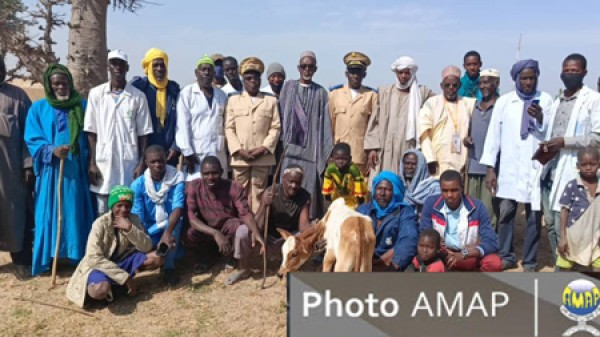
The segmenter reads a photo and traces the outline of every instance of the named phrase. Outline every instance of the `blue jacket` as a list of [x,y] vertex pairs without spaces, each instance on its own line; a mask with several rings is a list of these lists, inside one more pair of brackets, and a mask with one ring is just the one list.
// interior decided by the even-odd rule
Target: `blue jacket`
[[165,125],[162,127],[156,115],[156,88],[149,82],[147,77],[135,77],[131,83],[132,85],[143,92],[146,96],[151,117],[154,133],[148,135],[148,145],[162,145],[167,151],[175,146],[176,119],[177,115],[176,108],[178,96],[180,91],[180,87],[178,83],[170,80],[167,86],[167,103]]
[[[498,243],[496,234],[492,226],[487,210],[481,201],[470,197],[463,195],[463,206],[460,217],[458,230],[460,240],[463,245],[472,245],[478,247],[483,256],[498,252]],[[445,203],[441,194],[428,197],[425,202],[422,210],[420,226],[420,231],[433,228],[444,238],[447,222],[447,218],[445,212]]]
[[389,249],[394,249],[394,256],[392,261],[403,270],[410,264],[417,251],[418,235],[418,221],[415,212],[411,206],[402,206],[391,214],[384,218],[379,228],[377,228],[377,224],[376,211],[373,205],[374,200],[358,207],[357,211],[362,214],[369,216],[372,220],[376,238],[375,257],[379,257],[386,253]]

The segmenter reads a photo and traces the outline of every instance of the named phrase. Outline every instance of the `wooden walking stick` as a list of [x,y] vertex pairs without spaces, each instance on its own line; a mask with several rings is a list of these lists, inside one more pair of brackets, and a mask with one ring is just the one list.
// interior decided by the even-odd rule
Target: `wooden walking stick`
[[64,159],[61,159],[60,162],[59,175],[58,188],[57,192],[58,204],[58,212],[56,242],[55,248],[55,252],[52,267],[52,286],[54,287],[56,284],[56,277],[57,265],[59,254],[62,226],[62,196],[64,168]]
[[[267,258],[267,251],[268,229],[269,221],[270,205],[268,205],[265,210],[264,219],[264,231],[263,238],[265,245],[265,250],[263,256],[263,276],[260,288],[262,289],[266,289],[265,284],[266,280],[267,266],[268,259]],[[276,182],[279,177],[282,163],[285,155],[287,151],[287,144],[281,155],[275,171],[274,176],[273,183],[271,187],[271,193],[273,197],[275,194],[276,186]]]

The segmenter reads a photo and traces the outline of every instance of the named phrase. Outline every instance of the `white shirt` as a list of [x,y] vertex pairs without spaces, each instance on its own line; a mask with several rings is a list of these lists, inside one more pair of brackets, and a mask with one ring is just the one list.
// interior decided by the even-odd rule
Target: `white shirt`
[[84,121],[84,131],[97,134],[96,153],[96,164],[103,178],[100,186],[90,185],[90,190],[96,193],[108,195],[111,187],[117,185],[131,185],[135,168],[139,163],[140,157],[138,149],[138,137],[153,133],[151,118],[145,94],[128,83],[116,102],[110,92],[110,82],[92,88],[89,94]]
[[267,85],[260,89],[260,91],[264,93],[268,93],[274,95],[275,95],[275,94],[270,85],[271,84],[267,84]]
[[227,96],[232,93],[242,93],[238,91],[228,82],[228,83],[224,85],[221,89],[226,95]]
[[552,97],[544,92],[538,92],[537,97],[540,101],[544,117],[544,125],[540,126],[537,130],[531,131],[527,138],[523,140],[520,135],[521,124],[524,102],[517,96],[516,92],[512,91],[498,98],[495,104],[484,145],[482,156],[480,160],[480,164],[495,167],[498,153],[500,153],[500,166],[497,181],[496,196],[502,198],[524,203],[532,203],[532,209],[537,210],[541,207],[539,203],[539,177],[537,173],[540,163],[531,159],[538,148],[540,142],[544,139],[545,131],[550,115]]
[[[177,107],[176,143],[184,156],[196,155],[200,162],[207,156],[212,155],[217,156],[220,160],[225,174],[228,173],[224,131],[224,114],[227,97],[225,93],[220,89],[213,87],[212,107],[209,107],[207,99],[197,83],[193,83],[184,87],[180,92]],[[199,177],[200,166],[198,165],[195,170],[196,173],[187,177],[186,180],[189,181]]]

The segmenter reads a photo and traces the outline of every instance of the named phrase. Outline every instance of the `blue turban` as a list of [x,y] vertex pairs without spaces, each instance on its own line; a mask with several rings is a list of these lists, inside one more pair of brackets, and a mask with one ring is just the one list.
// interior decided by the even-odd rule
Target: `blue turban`
[[537,80],[534,89],[531,93],[525,94],[522,90],[519,79],[520,79],[520,73],[525,69],[531,68],[535,71],[536,77],[540,75],[540,71],[538,61],[531,59],[525,59],[527,60],[522,60],[515,63],[512,68],[510,73],[512,78],[516,85],[516,90],[517,94],[522,100],[526,101],[531,99],[535,96],[537,89]]
[[[401,179],[397,175],[390,171],[383,171],[375,177],[373,181],[372,194],[373,204],[376,210],[377,219],[381,219],[385,217],[395,211],[399,206],[407,205],[404,201],[404,197],[405,189],[404,184]],[[393,194],[392,198],[390,202],[386,207],[382,209],[375,199],[375,192],[378,185],[382,180],[385,180],[392,184],[393,190]]]

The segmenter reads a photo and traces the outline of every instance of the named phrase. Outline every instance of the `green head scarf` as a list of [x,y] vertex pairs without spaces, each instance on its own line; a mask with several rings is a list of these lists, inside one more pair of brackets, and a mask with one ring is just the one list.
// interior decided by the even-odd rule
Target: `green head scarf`
[[130,188],[126,186],[122,185],[118,185],[113,187],[110,191],[108,201],[108,206],[110,210],[117,203],[121,201],[126,201],[133,204],[134,191]]
[[[50,105],[55,108],[68,110],[68,123],[70,135],[70,150],[74,156],[75,155],[79,154],[79,145],[78,140],[83,128],[83,124],[84,114],[81,97],[74,87],[72,76],[67,67],[59,64],[50,64],[44,74],[44,84],[45,96]],[[64,101],[58,100],[52,89],[50,80],[51,76],[58,73],[65,75],[67,78],[69,86],[69,99]]]

